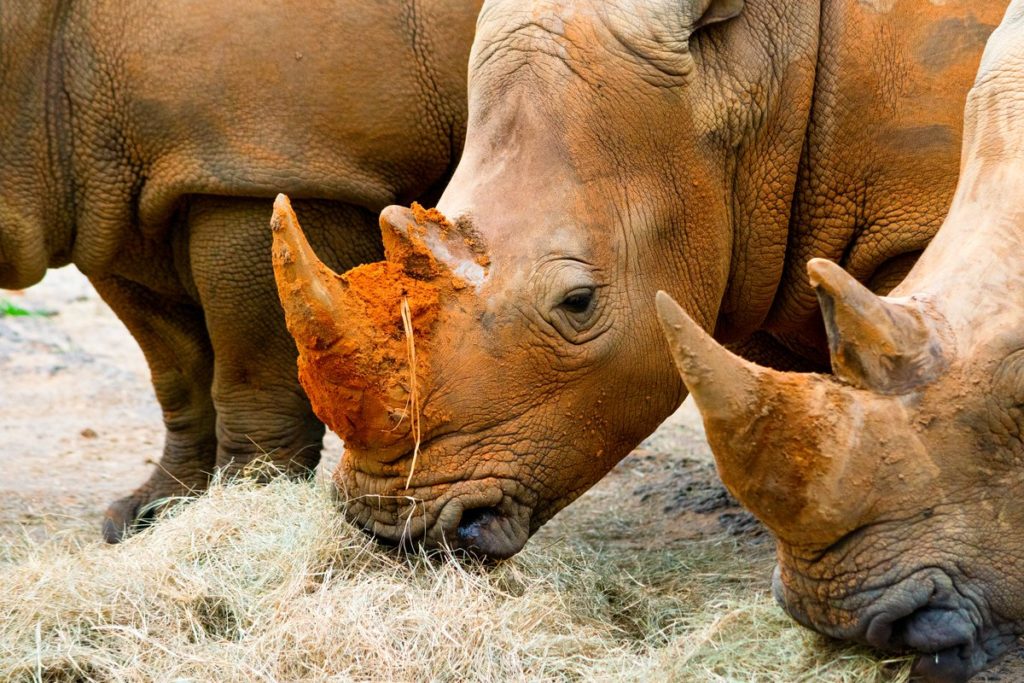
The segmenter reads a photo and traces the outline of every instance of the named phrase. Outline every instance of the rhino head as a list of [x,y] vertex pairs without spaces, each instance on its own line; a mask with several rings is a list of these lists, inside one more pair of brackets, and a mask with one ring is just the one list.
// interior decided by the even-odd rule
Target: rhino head
[[823,633],[885,649],[919,652],[916,671],[930,681],[964,681],[1010,646],[1024,630],[1024,354],[1024,131],[1018,112],[1024,93],[1024,2],[1017,1],[990,42],[982,69],[968,101],[961,180],[947,221],[906,280],[886,297],[875,296],[832,262],[812,261],[808,268],[826,322],[835,376],[780,373],[741,360],[717,344],[665,294],[658,295],[659,311],[681,374],[700,408],[723,481],[777,536],[778,556],[773,591],[796,620]]
[[[480,14],[470,67],[470,114],[465,154],[437,206],[444,216],[391,207],[380,218],[389,259],[336,277],[307,254],[307,264],[277,262],[290,327],[300,347],[303,381],[320,416],[345,438],[348,451],[337,474],[353,520],[388,541],[415,540],[470,549],[493,558],[516,553],[534,530],[599,479],[676,408],[686,393],[663,342],[652,302],[657,289],[670,289],[710,324],[719,316],[735,254],[745,252],[749,241],[734,242],[734,232],[761,229],[750,222],[785,220],[802,146],[803,132],[813,81],[814,31],[794,31],[794,41],[756,40],[764,14],[744,21],[742,0],[665,0],[651,3],[539,1],[530,5],[494,0]],[[415,401],[399,311],[403,297],[411,307],[417,366]],[[784,240],[769,240],[761,255],[781,268]],[[768,14],[797,14],[812,25],[817,10],[770,8]],[[777,196],[757,195],[767,175],[779,178]],[[741,280],[754,290],[765,285],[758,271]],[[734,211],[737,193],[750,201],[749,210]],[[418,404],[417,439],[409,415]]]
[[[300,349],[303,382],[320,416],[345,439],[348,450],[336,475],[354,521],[382,539],[463,547],[494,558],[516,553],[535,529],[603,476],[677,407],[686,393],[662,339],[652,300],[657,289],[670,289],[709,323],[718,317],[736,255],[754,242],[733,235],[755,229],[748,221],[769,221],[782,239],[765,239],[758,255],[782,268],[786,209],[790,205],[813,82],[814,32],[794,30],[795,40],[761,40],[766,17],[805,14],[816,23],[816,10],[772,7],[745,21],[744,3],[733,0],[665,0],[654,3],[539,1],[526,8],[521,3],[493,0],[482,11],[470,66],[470,114],[465,152],[434,214],[391,206],[380,217],[388,259],[339,276],[328,272],[304,246],[290,214],[281,207],[275,261],[288,322]],[[744,286],[770,292],[759,273],[745,269]],[[413,344],[409,346],[401,315],[402,301],[409,303]],[[778,194],[737,190],[738,186],[777,189]],[[737,211],[737,192],[752,201]],[[415,381],[409,364],[415,346]]]
[[[289,330],[298,344],[300,380],[318,416],[345,441],[346,452],[335,476],[353,520],[382,539],[464,547],[495,559],[515,554],[552,511],[549,506],[566,496],[576,496],[597,479],[642,435],[642,426],[628,426],[628,436],[607,431],[603,406],[619,399],[592,370],[600,350],[586,344],[608,332],[615,318],[607,307],[597,308],[598,284],[590,267],[572,260],[541,261],[538,268],[514,274],[527,280],[517,285],[545,306],[541,311],[528,307],[504,290],[481,235],[468,222],[450,223],[436,210],[389,208],[381,217],[386,261],[361,266],[341,275],[331,272],[313,253],[285,196],[275,203],[273,256],[276,276]],[[659,398],[666,412],[678,399],[679,385],[670,382]],[[658,357],[662,370],[672,367],[668,354]],[[653,401],[629,389],[628,399]]]

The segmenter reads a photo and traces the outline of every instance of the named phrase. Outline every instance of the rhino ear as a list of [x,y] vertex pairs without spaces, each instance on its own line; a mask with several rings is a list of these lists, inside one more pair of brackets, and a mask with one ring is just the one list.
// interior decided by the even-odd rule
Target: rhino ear
[[689,0],[692,12],[691,16],[698,17],[693,23],[692,29],[695,32],[711,25],[733,19],[741,13],[745,6],[745,0]]

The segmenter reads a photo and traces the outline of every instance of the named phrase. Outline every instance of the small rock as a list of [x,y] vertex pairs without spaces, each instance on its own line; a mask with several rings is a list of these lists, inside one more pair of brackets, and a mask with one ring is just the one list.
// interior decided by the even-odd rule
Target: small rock
[[98,433],[94,429],[90,428],[85,428],[79,433],[83,438],[90,439],[94,439],[98,437]]

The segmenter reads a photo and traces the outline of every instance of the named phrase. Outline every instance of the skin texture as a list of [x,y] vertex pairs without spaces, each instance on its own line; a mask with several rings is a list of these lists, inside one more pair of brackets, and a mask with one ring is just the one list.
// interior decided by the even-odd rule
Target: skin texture
[[722,348],[664,294],[657,303],[681,373],[701,409],[723,479],[736,496],[772,529],[778,540],[779,563],[774,580],[775,596],[798,621],[829,635],[865,642],[881,649],[921,652],[915,671],[927,681],[963,681],[993,661],[1024,632],[1024,516],[1018,503],[1024,491],[1024,264],[1024,199],[1024,128],[1018,115],[1024,99],[1024,1],[1015,0],[989,44],[966,109],[962,173],[947,221],[906,279],[885,298],[874,295],[834,263],[813,260],[808,270],[826,321],[835,376],[781,373],[746,362]]
[[286,472],[306,472],[318,462],[322,429],[295,377],[296,352],[276,300],[270,263],[269,199],[283,189],[295,197],[311,240],[325,260],[341,270],[381,257],[376,216],[385,205],[438,196],[458,157],[465,129],[466,65],[479,4],[470,0],[426,3],[395,0],[376,2],[133,2],[92,0],[85,2],[6,3],[0,9],[1,80],[6,94],[0,108],[0,287],[21,288],[37,282],[47,268],[72,263],[81,269],[141,343],[168,426],[163,458],[149,481],[107,511],[106,538],[117,541],[150,502],[203,489],[214,467],[238,472],[260,454]]
[[[400,440],[376,410],[344,409],[344,419],[389,437],[347,453],[336,475],[339,488],[357,501],[349,510],[352,520],[386,540],[446,543],[498,558],[516,553],[533,531],[595,482],[675,409],[686,393],[664,348],[653,304],[657,289],[669,291],[716,337],[778,367],[823,367],[829,356],[813,292],[802,275],[809,257],[831,256],[878,288],[898,282],[941,222],[955,186],[963,106],[986,37],[1006,6],[1001,2],[802,2],[665,0],[647,3],[490,0],[483,9],[470,62],[469,117],[466,151],[437,208],[485,250],[490,265],[469,295],[442,300],[437,326],[416,340],[430,369],[416,378],[422,419],[420,448],[408,432]],[[341,339],[382,339],[393,333],[367,320],[345,320]],[[421,229],[406,210],[393,208],[381,215],[385,235]],[[409,394],[397,391],[387,406],[398,415],[409,409]],[[400,363],[381,371],[406,379],[410,368]],[[456,272],[471,259],[453,254],[448,267]],[[286,304],[286,315],[300,321],[304,308]],[[320,412],[337,409],[327,396]],[[299,348],[317,343],[297,335]],[[392,321],[401,301],[390,299]],[[355,383],[335,377],[350,392]]]

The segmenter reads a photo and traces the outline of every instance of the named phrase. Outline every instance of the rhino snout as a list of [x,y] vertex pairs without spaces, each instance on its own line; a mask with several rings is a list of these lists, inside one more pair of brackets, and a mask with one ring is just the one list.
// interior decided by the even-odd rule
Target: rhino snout
[[884,652],[915,654],[914,675],[926,683],[962,683],[986,667],[1015,642],[1015,638],[992,625],[988,614],[983,612],[983,607],[962,593],[950,576],[934,568],[913,574],[885,589],[873,589],[849,595],[838,602],[853,606],[852,620],[848,612],[844,620],[829,612],[803,610],[804,600],[782,581],[782,573],[777,566],[773,579],[773,592],[777,601],[798,623],[826,635],[845,640],[856,640]]

